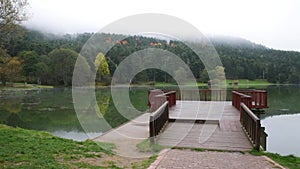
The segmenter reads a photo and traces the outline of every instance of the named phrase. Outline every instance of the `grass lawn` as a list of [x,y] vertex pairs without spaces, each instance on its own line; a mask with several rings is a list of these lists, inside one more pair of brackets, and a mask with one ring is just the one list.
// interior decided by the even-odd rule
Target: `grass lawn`
[[268,157],[285,167],[288,167],[290,169],[299,169],[300,167],[300,157],[297,157],[293,155],[282,156],[278,154],[274,153],[264,152],[261,151],[259,152],[255,150],[253,150],[249,153],[251,154],[254,155],[264,155]]
[[165,148],[169,148],[168,147],[157,144],[152,144],[150,143],[150,139],[146,139],[140,142],[140,143],[136,145],[137,149],[142,152],[159,152]]
[[[177,87],[177,83],[172,83],[160,82],[156,82],[155,85],[155,87]],[[206,83],[202,83],[198,82],[195,84],[199,87],[204,87],[208,85]],[[196,85],[192,82],[186,82],[185,85],[189,86],[193,86]]]
[[[94,168],[108,168],[117,169],[121,168],[115,163],[119,157],[113,154],[114,145],[109,143],[99,143],[101,146],[92,141],[79,142],[67,139],[57,137],[45,132],[8,127],[8,126],[0,124],[0,168],[29,168]],[[155,156],[148,159],[134,163],[130,163],[131,167],[129,168],[147,168],[156,158]]]
[[[115,162],[120,161],[119,157],[114,155],[113,150],[115,146],[109,143],[99,143],[101,146],[92,141],[79,142],[57,137],[45,132],[10,127],[0,124],[0,168],[23,168],[21,169],[32,168],[103,168],[118,169],[122,168]],[[292,155],[284,156],[277,154],[265,152],[258,152],[254,150],[249,153],[255,155],[265,155],[282,165],[291,169],[296,169],[300,168],[300,157],[296,157]],[[147,168],[150,164],[154,162],[157,157],[156,155],[138,162],[130,162],[130,168],[137,168],[135,169]],[[149,147],[149,140],[147,139],[138,144],[137,146],[140,151],[159,151],[164,148],[160,146],[156,147]],[[193,149],[196,151],[205,151],[201,149]],[[128,159],[126,159],[127,163]]]
[[234,86],[234,82],[238,82],[238,86],[249,86],[264,85],[272,85],[272,83],[268,82],[267,81],[263,79],[249,80],[245,79],[233,80],[227,79],[226,82],[227,85],[230,86]]
[[45,88],[53,88],[53,86],[44,85],[30,84],[19,83],[15,83],[11,84],[9,83],[5,86],[0,85],[0,89],[30,89]]
[[[234,80],[226,79],[226,84],[228,88],[233,87],[239,86],[240,87],[262,86],[266,86],[274,84],[266,81],[267,80],[262,79],[250,80],[244,79]],[[155,87],[175,87],[178,85],[175,83],[170,83],[160,82],[156,82],[155,85]],[[197,82],[197,86],[200,87],[208,87],[207,83],[203,83]],[[185,85],[195,85],[191,82],[186,82]],[[238,85],[234,85],[235,82],[238,82]]]

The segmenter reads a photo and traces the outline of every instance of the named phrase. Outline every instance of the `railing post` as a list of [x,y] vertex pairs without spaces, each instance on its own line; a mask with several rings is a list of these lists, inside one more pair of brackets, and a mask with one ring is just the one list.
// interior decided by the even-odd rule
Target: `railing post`
[[261,128],[261,124],[259,119],[256,123],[256,134],[255,138],[256,137],[255,144],[256,146],[255,148],[258,152],[260,149],[260,140]]
[[149,123],[149,132],[150,136],[149,134],[150,142],[153,144],[155,144],[155,136],[154,132],[155,134],[154,129],[154,120],[153,116],[150,116]]
[[249,109],[245,103],[241,103],[241,123],[243,127],[248,134],[248,136],[252,143],[254,147],[254,149],[259,150],[260,148],[261,140],[261,126],[260,119]]
[[150,142],[153,144],[157,143],[156,142],[156,136],[161,132],[168,122],[169,120],[169,115],[168,102],[166,101],[154,112],[150,115],[149,122],[149,132]]
[[261,127],[261,128],[260,143],[263,149],[266,150],[267,139],[266,141],[266,139],[268,135],[265,133],[265,127]]

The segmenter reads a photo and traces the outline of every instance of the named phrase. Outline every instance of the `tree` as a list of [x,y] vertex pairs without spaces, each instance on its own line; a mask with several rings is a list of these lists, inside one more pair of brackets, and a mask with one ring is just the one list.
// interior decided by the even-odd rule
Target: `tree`
[[22,64],[18,57],[14,57],[10,59],[6,66],[8,79],[11,83],[13,83],[20,77],[22,70]]
[[[35,76],[37,71],[37,67],[36,66],[39,61],[39,57],[37,53],[34,51],[23,51],[19,56],[23,63],[23,73],[25,77],[25,81],[27,82]],[[32,83],[32,80],[31,81]]]
[[[28,16],[27,13],[26,8],[28,4],[27,0],[0,0],[0,43],[2,43],[7,42],[7,41],[12,34],[16,35],[20,27],[17,25],[19,24],[23,21],[27,20]],[[4,44],[0,44],[1,47]]]
[[222,66],[216,66],[215,69],[211,70],[208,71],[208,74],[210,79],[209,84],[212,85],[218,85],[218,84],[222,85],[225,79],[225,68]]
[[91,73],[90,67],[87,61],[86,62],[86,58],[80,55],[79,55],[77,59],[73,74],[73,78],[72,85],[79,86],[88,84],[89,81],[90,83],[90,71]]
[[225,70],[224,72],[225,68],[222,66],[216,66],[215,70],[216,74],[216,78],[219,80],[225,80]]
[[101,77],[105,77],[109,75],[110,75],[110,73],[109,66],[104,55],[100,52],[96,57],[94,64],[95,67],[97,72],[97,75],[99,79],[99,81],[101,81]]
[[47,82],[47,76],[49,72],[49,68],[44,62],[40,62],[35,65],[36,70],[35,75],[37,82],[37,84],[42,84],[46,82]]
[[78,55],[78,53],[70,49],[67,49],[62,48],[58,49],[55,49],[49,53],[48,58],[49,56],[49,61],[50,77],[52,81],[55,85],[62,85],[66,86],[71,84],[72,80],[74,66]]
[[206,70],[207,69],[204,69],[200,71],[199,81],[203,83],[207,83],[209,80],[208,74]]
[[187,76],[187,72],[183,67],[179,67],[179,69],[175,71],[175,80],[179,80],[176,82],[179,84],[184,84],[182,83],[186,82]]
[[7,69],[7,64],[11,58],[10,57],[4,49],[0,48],[0,80],[3,86],[4,85],[5,87],[7,80],[8,82]]

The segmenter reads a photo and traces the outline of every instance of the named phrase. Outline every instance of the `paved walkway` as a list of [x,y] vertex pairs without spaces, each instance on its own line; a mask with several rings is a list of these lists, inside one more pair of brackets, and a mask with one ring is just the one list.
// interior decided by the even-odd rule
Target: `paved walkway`
[[124,157],[135,158],[142,158],[149,157],[154,154],[151,152],[141,152],[137,149],[136,145],[149,137],[149,119],[150,113],[145,113],[136,118],[116,128],[109,131],[98,137],[92,140],[95,140],[93,141],[114,143],[116,145],[116,149],[115,150],[118,156],[119,155]]
[[208,151],[202,152],[187,150],[179,150],[173,149],[175,150],[166,150],[160,154],[156,161],[148,169],[195,169],[199,168],[204,169],[263,169],[284,168],[267,157],[263,156],[256,156],[248,154],[244,154],[237,152],[220,152]]

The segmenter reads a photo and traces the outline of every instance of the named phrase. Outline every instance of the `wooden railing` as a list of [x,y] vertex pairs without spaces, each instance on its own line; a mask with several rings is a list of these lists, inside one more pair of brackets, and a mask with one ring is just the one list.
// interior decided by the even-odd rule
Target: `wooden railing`
[[162,94],[162,91],[160,89],[157,89],[153,90],[148,90],[148,106],[150,110],[150,111],[154,111],[155,99],[153,98],[157,95]]
[[167,124],[169,119],[169,108],[168,103],[166,100],[157,110],[150,115],[149,129],[150,135],[149,135],[151,143],[155,143],[156,141],[156,137],[164,128]]
[[259,150],[261,146],[263,149],[266,149],[266,139],[267,135],[264,131],[264,127],[261,127],[260,119],[253,113],[251,109],[255,108],[259,109],[263,108],[267,108],[267,93],[266,91],[258,90],[242,90],[240,91],[232,91],[232,105],[240,111],[240,121],[243,127],[243,128],[252,144],[253,144],[254,148],[258,150]]
[[238,109],[239,111],[240,109],[240,103],[242,103],[242,102],[246,104],[248,108],[252,109],[254,108],[259,109],[268,108],[267,99],[267,91],[259,90],[241,90],[237,91],[232,91],[232,105]]
[[170,91],[166,93],[163,94],[167,97],[169,107],[175,106],[176,104],[176,91]]
[[166,101],[168,101],[168,106],[171,107],[175,105],[176,105],[176,91],[171,91],[165,92],[161,90],[149,90],[148,93],[148,105],[151,112],[155,111],[156,110]]
[[238,92],[251,96],[251,107],[249,108],[258,108],[256,109],[268,108],[267,95],[267,91],[263,90],[242,90]]
[[265,127],[261,127],[260,143],[261,146],[265,151],[267,147],[267,139],[268,135],[265,131]]
[[251,96],[235,91],[232,91],[232,105],[240,111],[241,111],[241,103],[244,103],[247,107],[251,108]]
[[[227,99],[227,90],[216,90],[206,89],[194,90],[190,90],[186,89],[188,90],[176,90],[176,99],[179,100],[193,100],[200,101],[198,100],[205,101],[220,100],[225,101],[223,100]],[[164,92],[168,92],[171,90],[164,90]]]
[[260,148],[261,130],[261,126],[260,119],[248,108],[246,104],[242,103],[241,104],[241,111],[240,109],[241,115],[241,121],[240,121],[244,129],[253,145],[256,150],[259,150]]

